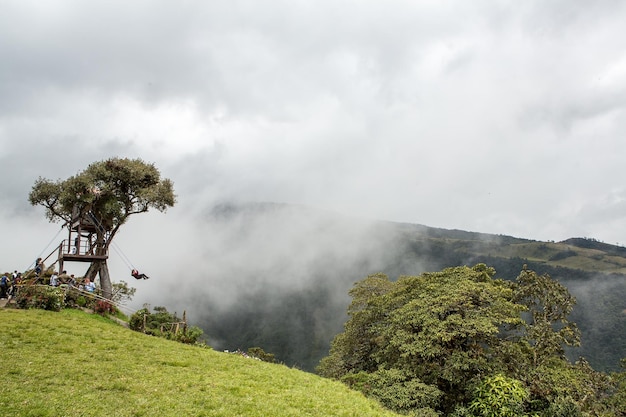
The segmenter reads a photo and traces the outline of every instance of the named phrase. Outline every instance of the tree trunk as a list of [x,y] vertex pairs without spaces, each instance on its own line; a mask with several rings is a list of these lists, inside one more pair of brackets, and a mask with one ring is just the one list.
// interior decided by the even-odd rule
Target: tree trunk
[[112,286],[109,273],[108,265],[106,261],[101,261],[100,269],[99,274],[100,272],[100,284],[102,291],[102,296],[107,299],[111,301],[112,295]]
[[99,263],[97,262],[92,262],[89,267],[85,275],[85,278],[88,278],[93,282],[98,274],[99,270]]
[[100,285],[102,292],[103,297],[110,300],[112,296],[112,286],[107,262],[105,261],[98,261],[91,263],[85,275],[85,277],[90,279],[93,282],[98,274],[100,278]]

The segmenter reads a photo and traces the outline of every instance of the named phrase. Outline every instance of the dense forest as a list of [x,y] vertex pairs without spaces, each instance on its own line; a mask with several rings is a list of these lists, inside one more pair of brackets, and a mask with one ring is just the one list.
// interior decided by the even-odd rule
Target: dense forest
[[[399,223],[360,221],[303,207],[269,203],[242,205],[222,205],[208,212],[203,219],[207,236],[219,242],[219,252],[211,252],[211,245],[206,245],[204,255],[208,258],[221,258],[220,263],[211,266],[219,271],[219,279],[208,294],[197,288],[192,294],[182,295],[185,305],[198,305],[193,315],[199,318],[196,324],[204,330],[210,344],[217,348],[246,350],[257,346],[276,355],[277,360],[312,372],[329,350],[331,340],[343,330],[350,301],[349,292],[355,283],[372,274],[384,272],[393,282],[402,276],[414,276],[451,267],[483,263],[495,269],[496,278],[514,281],[524,266],[540,274],[548,274],[569,289],[577,301],[569,318],[581,330],[580,347],[567,347],[567,355],[572,361],[583,355],[597,371],[615,371],[620,369],[620,360],[626,356],[626,249],[589,239],[577,238],[562,242],[542,242],[519,238]],[[236,300],[226,303],[220,289],[225,293],[236,293]],[[241,257],[250,261],[247,265],[241,265]],[[228,263],[228,253],[234,261]]]
[[340,380],[374,398],[392,410],[410,415],[467,417],[490,416],[608,416],[623,415],[626,408],[626,371],[612,375],[595,371],[584,358],[572,362],[566,358],[565,347],[579,345],[581,332],[569,318],[576,301],[565,287],[545,274],[540,275],[525,266],[514,281],[495,279],[495,270],[481,263],[471,267],[454,267],[391,281],[383,274],[372,275],[358,282],[350,292],[352,298],[344,331],[334,338],[329,355],[323,359],[317,369],[321,375]]

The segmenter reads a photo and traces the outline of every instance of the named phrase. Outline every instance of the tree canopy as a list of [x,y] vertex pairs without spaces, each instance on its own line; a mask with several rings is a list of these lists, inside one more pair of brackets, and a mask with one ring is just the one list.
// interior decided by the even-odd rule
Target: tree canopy
[[392,283],[384,274],[372,275],[357,283],[350,293],[353,300],[348,310],[349,318],[343,332],[334,338],[329,355],[320,362],[317,371],[324,376],[340,379],[374,397],[395,411],[423,415],[488,416],[521,415],[579,415],[599,411],[605,406],[602,399],[610,390],[610,383],[606,376],[592,370],[584,360],[572,364],[565,358],[564,347],[577,345],[579,335],[575,325],[567,320],[575,301],[563,286],[546,275],[541,276],[525,268],[515,282],[495,279],[495,270],[482,264],[471,267],[456,267],[417,276],[405,276]]
[[[155,166],[140,159],[111,158],[106,160],[92,163],[83,171],[67,179],[54,181],[40,177],[36,181],[29,195],[29,202],[33,205],[42,205],[46,210],[46,217],[52,222],[64,222],[69,225],[75,216],[89,214],[98,221],[97,238],[99,251],[106,253],[113,238],[119,229],[131,215],[146,212],[153,209],[163,212],[176,203],[172,180],[162,179],[159,171]],[[111,294],[111,285],[106,261],[92,263],[87,274],[93,277],[99,272],[104,295],[108,298]]]

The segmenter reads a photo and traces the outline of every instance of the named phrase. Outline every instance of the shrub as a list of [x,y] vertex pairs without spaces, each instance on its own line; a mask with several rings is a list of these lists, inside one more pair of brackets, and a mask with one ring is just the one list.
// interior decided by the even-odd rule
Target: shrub
[[475,390],[474,399],[469,406],[469,410],[473,412],[476,416],[493,417],[513,417],[522,415],[523,404],[529,395],[521,381],[498,374],[486,378]]
[[174,340],[187,344],[197,344],[198,340],[203,333],[202,329],[196,326],[192,326],[177,332],[171,332],[168,338]]
[[368,395],[375,398],[385,406],[385,407],[400,413],[412,413],[423,417],[437,415],[435,410],[442,396],[442,392],[437,387],[433,385],[426,384],[416,378],[412,378],[406,374],[403,370],[395,369],[380,369],[368,375],[368,379],[366,382],[362,380],[362,374],[358,379],[358,383],[363,383],[369,390]]
[[154,307],[154,313],[150,312],[147,306],[135,312],[130,318],[129,323],[129,329],[152,335],[189,344],[196,344],[203,333],[201,329],[195,326],[187,327],[185,322],[175,314],[169,313],[165,307]]
[[146,317],[151,314],[148,309],[144,307],[132,314],[129,320],[129,328],[134,331],[143,332],[144,330],[144,317],[148,318]]
[[111,314],[115,314],[117,310],[114,305],[107,301],[103,300],[98,300],[97,302],[96,300],[94,307],[94,311],[98,314],[105,316]]
[[249,348],[247,352],[249,356],[255,357],[256,358],[262,361],[272,363],[277,363],[277,361],[274,354],[265,352],[262,348],[258,347],[251,347],[253,348]]
[[361,371],[357,373],[349,373],[343,376],[342,376],[340,380],[351,388],[362,392],[366,395],[369,395],[371,391],[370,376],[367,372]]
[[95,301],[93,298],[85,296],[78,291],[74,290],[69,290],[66,292],[65,303],[65,307],[70,308],[87,308],[94,309]]
[[18,307],[24,309],[35,308],[53,311],[60,311],[65,305],[65,294],[64,290],[56,287],[31,285],[32,286],[24,286],[20,288],[16,297],[16,303]]
[[83,296],[78,296],[76,300],[76,304],[80,307],[86,307],[87,303],[87,299]]

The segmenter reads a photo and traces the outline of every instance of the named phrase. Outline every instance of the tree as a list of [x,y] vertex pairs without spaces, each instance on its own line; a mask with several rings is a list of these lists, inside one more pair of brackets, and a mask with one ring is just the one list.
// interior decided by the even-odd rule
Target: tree
[[614,415],[623,417],[626,416],[626,357],[621,362],[622,371],[618,373],[618,372],[612,374],[613,384],[613,395],[604,399],[605,403],[609,409],[614,410]]
[[[52,222],[63,222],[70,226],[77,213],[81,216],[90,215],[97,220],[96,241],[97,255],[106,255],[110,244],[118,231],[132,214],[148,212],[151,208],[164,212],[176,203],[172,180],[161,178],[160,173],[156,167],[139,159],[112,158],[103,161],[92,163],[83,171],[65,180],[52,181],[41,177],[35,182],[29,195],[29,202],[33,205],[42,205],[46,210],[46,217]],[[106,259],[93,261],[88,270],[86,276],[93,280],[99,273],[103,296],[110,299],[112,295],[112,288]]]
[[605,399],[623,387],[592,369],[583,358],[572,364],[564,355],[564,347],[578,345],[579,335],[576,325],[567,318],[576,302],[566,288],[546,275],[539,275],[525,268],[515,282],[495,279],[495,270],[482,264],[471,267],[457,267],[420,275],[401,277],[394,283],[381,274],[371,276],[356,284],[351,293],[353,298],[344,332],[336,336],[332,343],[329,355],[321,361],[317,370],[323,376],[339,379],[373,397],[395,411],[423,415],[485,416],[535,415],[543,416],[613,415],[605,411],[624,401],[616,396],[614,403]]
[[515,294],[515,301],[526,306],[529,312],[524,339],[533,347],[533,366],[539,366],[542,360],[555,356],[565,358],[564,346],[578,346],[580,342],[580,333],[575,323],[569,322],[568,317],[575,305],[576,300],[563,285],[553,279],[547,274],[539,275],[534,271],[530,270],[524,265],[523,269],[517,279],[517,284]]
[[327,377],[340,378],[348,373],[356,373],[361,371],[372,372],[377,369],[377,364],[374,359],[373,352],[378,346],[376,326],[383,320],[385,312],[380,302],[382,296],[392,290],[394,284],[383,274],[374,274],[355,284],[354,288],[348,293],[354,298],[348,309],[349,320],[344,327],[344,332],[336,336],[331,346],[330,354],[321,360],[317,368],[318,373]]
[[[371,377],[364,386],[380,386],[381,381],[389,381],[400,392],[406,392],[408,387],[421,390],[422,394],[414,392],[404,401],[411,408],[433,407],[433,401],[436,397],[442,410],[451,411],[457,403],[467,402],[471,396],[473,383],[501,368],[494,351],[499,342],[498,336],[503,326],[521,325],[520,313],[523,307],[512,302],[513,293],[510,282],[493,279],[495,270],[480,264],[472,268],[466,267],[447,268],[440,272],[404,277],[393,283],[380,276],[370,277],[355,286],[351,294],[356,297],[351,305],[350,318],[346,324],[344,333],[336,337],[332,344],[329,357],[324,359],[317,371],[323,375],[344,379],[354,373],[365,372]],[[397,405],[394,410],[409,411]]]

